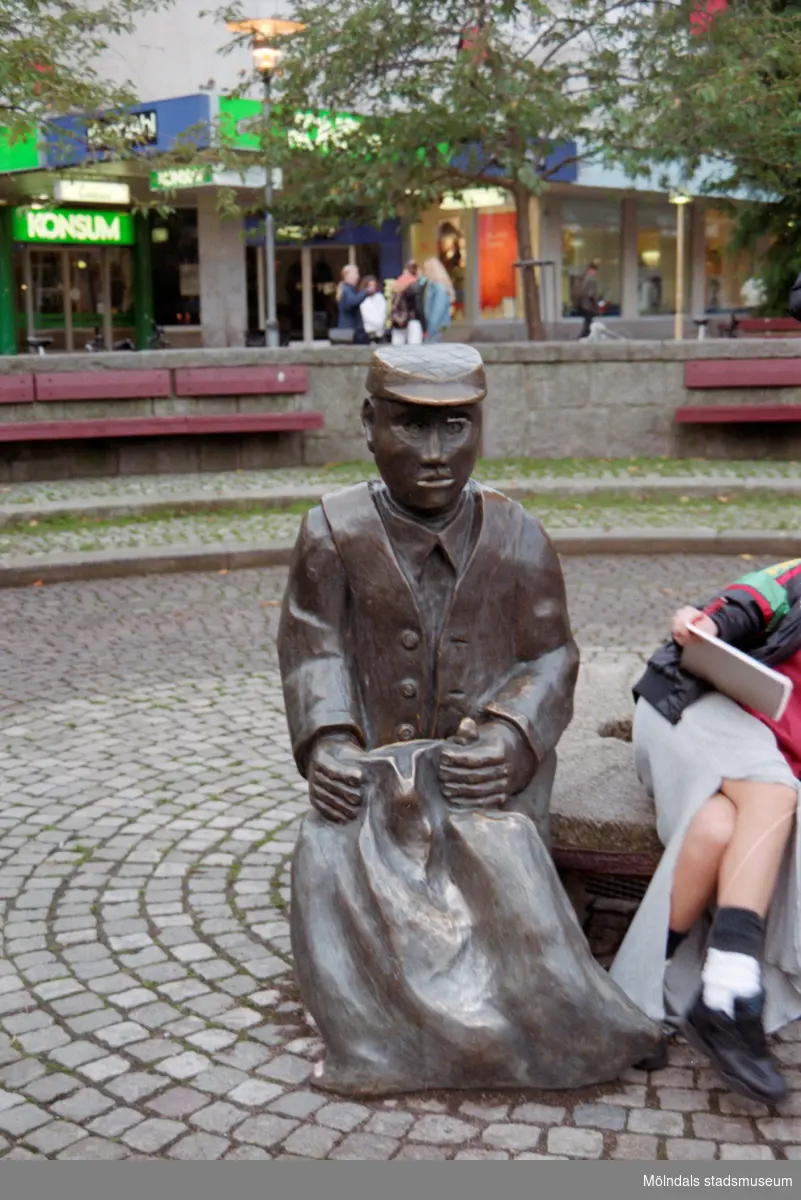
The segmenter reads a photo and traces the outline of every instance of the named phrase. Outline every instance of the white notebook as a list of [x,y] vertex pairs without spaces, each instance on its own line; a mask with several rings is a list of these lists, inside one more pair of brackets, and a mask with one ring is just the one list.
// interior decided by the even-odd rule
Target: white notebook
[[683,649],[681,663],[683,668],[714,686],[721,693],[763,714],[773,720],[779,720],[785,711],[793,688],[791,680],[759,662],[742,651],[701,630],[697,626],[687,624],[697,637]]

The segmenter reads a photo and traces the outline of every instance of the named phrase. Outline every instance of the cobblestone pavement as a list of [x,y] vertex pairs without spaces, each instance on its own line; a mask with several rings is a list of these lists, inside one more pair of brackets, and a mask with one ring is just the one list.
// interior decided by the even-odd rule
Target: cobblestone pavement
[[[322,1048],[301,1006],[291,974],[287,919],[289,859],[306,798],[287,746],[273,643],[283,572],[252,572],[65,585],[0,593],[3,668],[0,677],[0,1153],[9,1158],[107,1159],[402,1158],[801,1158],[801,1029],[786,1029],[777,1048],[794,1090],[778,1114],[737,1099],[718,1086],[710,1070],[683,1044],[672,1045],[669,1069],[571,1093],[438,1094],[360,1103],[316,1093],[308,1079]],[[744,569],[741,560],[566,560],[573,621],[587,655],[650,647],[677,599],[699,597]]]

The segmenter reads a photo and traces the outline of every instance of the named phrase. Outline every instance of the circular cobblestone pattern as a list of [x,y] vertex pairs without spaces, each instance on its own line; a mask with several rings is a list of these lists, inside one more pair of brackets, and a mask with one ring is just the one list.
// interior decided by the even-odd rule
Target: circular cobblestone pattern
[[[284,573],[247,571],[229,575],[175,576],[0,592],[3,639],[0,712],[0,1154],[10,1159],[525,1158],[801,1158],[801,1030],[786,1029],[776,1049],[794,1089],[778,1113],[735,1099],[684,1044],[674,1044],[669,1069],[646,1076],[633,1071],[608,1086],[567,1093],[433,1094],[359,1103],[317,1093],[308,1081],[323,1048],[303,1009],[292,976],[287,919],[291,849],[308,800],[290,755],[273,642]],[[679,599],[698,599],[745,568],[739,560],[566,559],[571,612],[585,655],[646,651],[661,635],[666,615]]]

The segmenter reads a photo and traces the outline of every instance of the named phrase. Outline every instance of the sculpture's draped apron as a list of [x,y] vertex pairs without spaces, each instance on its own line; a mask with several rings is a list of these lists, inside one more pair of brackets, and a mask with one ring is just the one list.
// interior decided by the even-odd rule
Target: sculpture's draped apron
[[317,1085],[342,1093],[375,1094],[433,1088],[576,1087],[609,1079],[654,1049],[660,1031],[629,1002],[594,959],[534,823],[521,813],[456,809],[443,801],[437,778],[438,741],[386,746],[369,755],[364,803],[359,818],[345,827],[331,825],[313,813],[304,820],[293,867],[292,944],[301,991],[326,1043],[327,1057]]

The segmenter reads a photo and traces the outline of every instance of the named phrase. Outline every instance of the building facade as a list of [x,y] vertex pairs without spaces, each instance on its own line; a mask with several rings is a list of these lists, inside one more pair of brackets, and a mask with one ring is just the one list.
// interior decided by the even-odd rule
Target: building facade
[[[265,326],[265,272],[259,223],[220,216],[219,189],[232,186],[244,202],[258,202],[266,176],[256,164],[245,180],[216,177],[199,170],[151,171],[145,160],[86,164],[87,148],[102,146],[103,128],[67,121],[40,146],[37,139],[11,148],[0,136],[0,352],[13,353],[37,335],[52,338],[53,348],[80,351],[97,337],[108,347],[125,337],[144,347],[156,322],[174,346],[242,346]],[[406,229],[394,222],[322,231],[303,244],[288,230],[278,230],[276,285],[280,323],[285,338],[308,342],[325,339],[336,318],[334,295],[341,268],[349,261],[384,280],[398,274],[406,258],[439,257],[451,275],[456,293],[453,335],[508,340],[522,333],[522,300],[514,209],[505,192],[486,186],[448,197]],[[668,194],[636,185],[619,173],[582,165],[557,171],[543,199],[530,201],[530,217],[540,282],[542,312],[550,337],[571,338],[578,332],[577,289],[590,262],[596,262],[604,317],[630,337],[671,337],[676,293],[677,212]],[[129,115],[137,141],[157,154],[198,131],[258,110],[258,101],[227,101],[224,95],[251,66],[247,46],[220,54],[230,38],[224,25],[198,13],[195,2],[179,0],[169,9],[141,16],[135,34],[110,47],[97,70],[118,82],[129,79],[143,99]],[[684,306],[688,319],[745,307],[743,287],[756,271],[753,259],[728,253],[732,217],[709,200],[694,199],[684,212],[687,223]],[[276,16],[277,3],[264,0],[248,16]],[[159,200],[171,211],[136,211]]]

